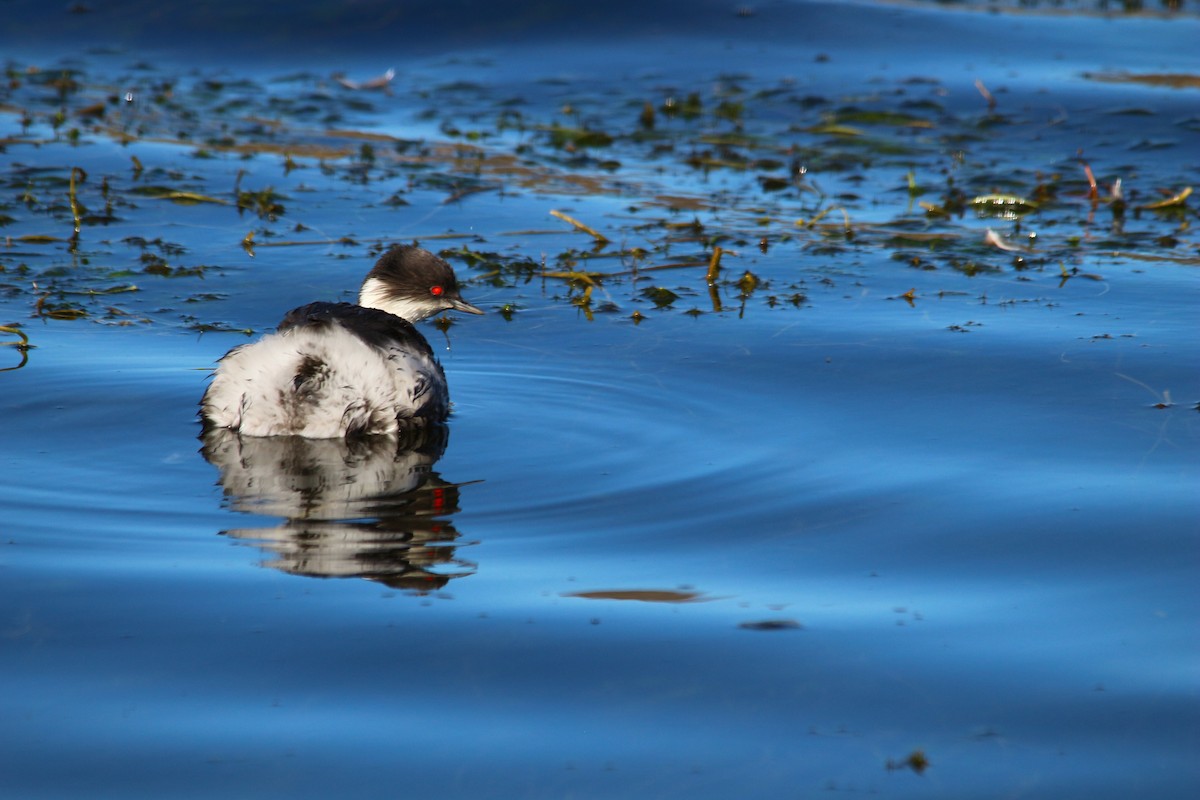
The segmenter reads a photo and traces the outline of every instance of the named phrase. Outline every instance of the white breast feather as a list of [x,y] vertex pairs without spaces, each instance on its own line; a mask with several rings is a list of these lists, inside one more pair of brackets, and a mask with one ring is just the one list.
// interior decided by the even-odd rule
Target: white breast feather
[[[381,349],[370,345],[337,324],[315,329],[300,327],[267,336],[257,342],[239,347],[222,359],[203,401],[203,414],[214,424],[254,436],[299,435],[311,438],[333,438],[345,435],[348,429],[370,434],[397,432],[397,418],[411,417],[417,409],[413,401],[420,385],[443,381],[432,359],[396,348]],[[315,382],[318,391],[296,393],[296,375],[304,364],[316,361],[324,366]]]

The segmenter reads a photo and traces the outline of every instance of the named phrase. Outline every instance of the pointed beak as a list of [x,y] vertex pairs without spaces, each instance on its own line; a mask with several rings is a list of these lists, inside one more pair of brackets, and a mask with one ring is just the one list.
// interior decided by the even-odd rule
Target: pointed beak
[[460,297],[448,298],[450,309],[466,313],[481,315],[485,314],[484,311],[467,302]]

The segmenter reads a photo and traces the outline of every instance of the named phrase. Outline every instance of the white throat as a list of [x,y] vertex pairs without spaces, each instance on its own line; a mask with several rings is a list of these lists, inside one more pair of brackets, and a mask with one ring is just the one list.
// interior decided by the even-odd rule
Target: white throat
[[402,318],[411,322],[416,322],[434,314],[439,310],[433,303],[410,299],[398,298],[389,294],[386,289],[383,282],[378,278],[368,278],[362,286],[359,296],[359,305],[378,309]]

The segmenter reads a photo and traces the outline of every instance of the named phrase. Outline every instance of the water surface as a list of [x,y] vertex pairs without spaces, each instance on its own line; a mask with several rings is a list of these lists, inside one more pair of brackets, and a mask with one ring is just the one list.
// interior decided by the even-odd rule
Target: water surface
[[[3,629],[0,758],[12,797],[389,797],[812,797],[836,792],[901,797],[1191,797],[1200,785],[1197,693],[1198,370],[1195,200],[1148,209],[1200,180],[1194,88],[1157,85],[1145,75],[1197,73],[1195,8],[1169,14],[993,14],[918,5],[796,3],[756,7],[641,5],[636,26],[619,9],[520,12],[502,4],[459,26],[432,17],[328,19],[302,5],[285,21],[219,15],[181,30],[155,13],[24,11],[4,38],[11,79],[4,101],[0,324],[17,323],[33,345],[22,368],[0,374]],[[383,242],[417,240],[446,254],[487,316],[422,327],[448,372],[456,410],[444,435],[346,448],[335,443],[200,442],[193,414],[213,360],[304,301],[350,297]],[[1020,219],[969,200],[988,193],[1038,200]],[[394,67],[389,93],[345,88],[333,74],[362,83]],[[548,213],[554,208],[606,233],[605,245]],[[715,289],[703,277],[715,246],[725,250]],[[72,242],[71,167],[82,224]],[[190,204],[155,195],[165,189],[201,197]]]

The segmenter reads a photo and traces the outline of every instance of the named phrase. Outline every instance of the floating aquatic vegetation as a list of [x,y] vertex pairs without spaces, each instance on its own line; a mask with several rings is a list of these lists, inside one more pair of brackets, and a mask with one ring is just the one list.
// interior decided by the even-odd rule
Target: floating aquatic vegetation
[[657,308],[667,308],[680,298],[678,294],[664,287],[647,287],[641,291],[641,295],[652,301]]
[[1150,210],[1162,210],[1179,208],[1183,207],[1194,190],[1189,186],[1169,198],[1157,202],[1141,205],[1142,208]]
[[60,320],[71,320],[80,319],[88,316],[88,312],[80,304],[69,302],[49,302],[50,292],[39,297],[34,307],[34,312],[37,317]]
[[0,347],[13,347],[21,356],[19,363],[14,366],[7,366],[0,368],[0,372],[12,371],[24,367],[28,362],[28,351],[34,347],[29,341],[28,337],[22,329],[15,325],[0,325],[0,334],[16,336],[18,341],[6,341],[0,342]]
[[178,189],[166,186],[147,185],[133,187],[129,190],[131,194],[161,199],[166,199],[181,204],[210,203],[224,205],[229,205],[229,201],[196,192]]
[[553,147],[565,149],[607,147],[613,144],[614,138],[609,134],[602,131],[578,128],[570,128],[559,125],[554,125],[548,129],[549,141]]
[[[874,90],[840,103],[786,81],[766,82],[746,73],[665,88],[639,83],[609,98],[577,94],[569,78],[547,82],[565,99],[552,106],[472,80],[396,92],[394,104],[417,96],[411,117],[427,124],[419,133],[378,124],[385,113],[362,89],[397,89],[404,77],[390,71],[363,82],[301,73],[264,84],[220,76],[162,74],[150,65],[126,91],[80,68],[31,70],[11,64],[9,85],[0,88],[0,112],[14,121],[0,147],[39,155],[0,166],[0,224],[6,227],[0,270],[35,264],[32,275],[54,277],[56,295],[12,284],[9,297],[25,297],[36,315],[56,319],[91,319],[98,315],[61,292],[109,289],[135,275],[148,284],[129,297],[148,304],[159,278],[181,285],[223,272],[202,252],[199,265],[163,241],[155,228],[164,211],[140,199],[168,200],[178,224],[228,228],[227,240],[247,259],[277,247],[306,247],[334,259],[354,255],[344,248],[375,247],[388,235],[376,214],[391,215],[414,239],[462,239],[470,244],[446,251],[470,268],[469,280],[499,289],[532,284],[564,289],[553,297],[590,311],[613,307],[624,284],[635,303],[651,299],[639,277],[665,269],[681,274],[670,292],[708,293],[712,310],[760,308],[793,309],[828,301],[808,286],[778,283],[781,268],[812,277],[859,255],[881,250],[890,261],[953,279],[1008,272],[1030,281],[1044,272],[1047,285],[1061,279],[1053,265],[1070,261],[1071,276],[1096,274],[1079,263],[1091,257],[1190,265],[1197,260],[1188,188],[1153,197],[1145,186],[1170,182],[1168,172],[1148,173],[1142,159],[1165,163],[1156,149],[1136,150],[1138,163],[1114,163],[1103,186],[1081,156],[1063,163],[1025,164],[1022,141],[1046,133],[1021,117],[996,114],[997,98],[980,79],[976,87],[989,112],[956,111],[941,99],[948,91],[939,79],[899,79],[888,92]],[[451,230],[423,225],[420,214],[440,205],[523,202],[526,196],[544,208],[568,202],[579,211],[550,213],[592,239],[588,248],[556,240],[538,256],[532,237],[560,237],[569,230]],[[130,148],[126,169],[100,168],[64,133],[74,126],[76,143],[107,142]],[[326,219],[372,217],[373,230],[315,230],[311,220],[317,207]],[[953,296],[955,286],[922,287],[922,296]],[[185,299],[212,295],[197,283],[178,290]],[[721,278],[732,257],[744,258],[734,279]],[[1101,207],[1112,214],[1103,232],[1091,215]],[[496,246],[496,236],[514,237],[518,252]],[[1087,183],[1064,174],[1082,167]],[[116,225],[115,238],[91,230]],[[1151,75],[1131,82],[1157,86]],[[238,214],[257,220],[249,231]]]
[[736,285],[743,296],[748,296],[754,292],[759,286],[761,282],[760,278],[748,270],[737,280]]
[[888,759],[885,765],[885,769],[892,771],[908,769],[919,775],[923,774],[929,767],[930,763],[923,750],[918,749],[901,759]]
[[280,196],[272,187],[268,186],[260,190],[254,191],[238,190],[236,204],[239,211],[246,210],[252,211],[260,218],[273,221],[284,214],[286,208],[279,202]]
[[1129,83],[1176,89],[1193,89],[1200,88],[1200,75],[1185,73],[1147,73],[1139,74],[1123,72],[1114,73],[1084,73],[1084,77],[1091,80],[1108,83]]

